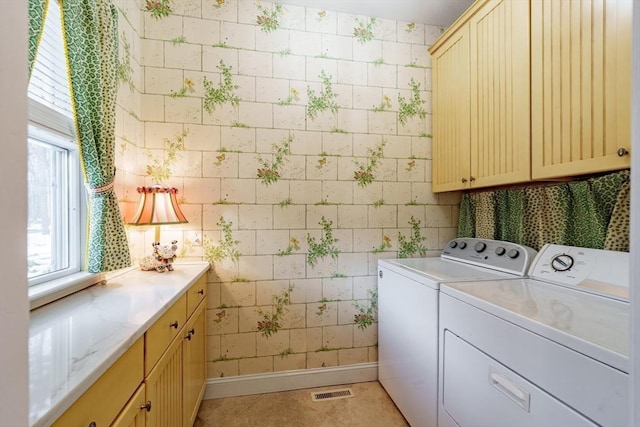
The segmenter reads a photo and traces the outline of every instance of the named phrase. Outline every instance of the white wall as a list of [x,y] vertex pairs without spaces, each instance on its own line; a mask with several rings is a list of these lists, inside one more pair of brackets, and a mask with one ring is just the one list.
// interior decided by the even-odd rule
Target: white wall
[[[632,77],[632,143],[631,196],[631,245],[630,250],[633,258],[640,250],[640,219],[638,214],[640,207],[639,201],[640,197],[640,157],[636,153],[640,148],[640,7],[633,7],[633,28],[632,51],[633,68]],[[630,425],[635,426],[640,425],[640,383],[640,293],[637,288],[640,283],[640,265],[636,262],[631,262],[631,304],[632,310],[630,330],[630,346],[631,370]]]
[[26,189],[27,185],[26,162],[27,145],[26,140],[27,105],[26,100],[27,72],[27,1],[0,0],[0,9],[2,13],[0,20],[0,92],[0,146],[2,150],[0,157],[0,234],[3,242],[0,247],[0,341],[2,348],[0,355],[0,426],[26,426],[28,401],[28,312],[26,266],[26,240],[25,235],[27,211]]

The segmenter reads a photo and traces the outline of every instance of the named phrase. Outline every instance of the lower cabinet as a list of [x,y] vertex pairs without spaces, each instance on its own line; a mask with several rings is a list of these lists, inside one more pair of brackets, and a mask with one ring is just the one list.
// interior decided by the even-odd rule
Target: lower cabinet
[[[203,276],[145,332],[145,337],[140,339],[130,348],[52,425],[58,427],[192,427],[204,393],[206,381],[206,277]],[[172,338],[162,347],[158,348],[158,342],[165,340],[165,332],[158,335],[157,331],[174,329]],[[178,328],[174,327],[176,316],[186,319]]]
[[152,405],[147,415],[147,426],[168,427],[182,426],[189,427],[193,425],[204,391],[206,378],[205,311],[205,304],[203,301],[191,316],[182,330],[163,355],[157,364],[145,379],[147,401]]

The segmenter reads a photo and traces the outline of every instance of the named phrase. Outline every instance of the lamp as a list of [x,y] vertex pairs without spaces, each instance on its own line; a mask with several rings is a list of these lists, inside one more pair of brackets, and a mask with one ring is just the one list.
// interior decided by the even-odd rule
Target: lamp
[[138,187],[137,191],[141,196],[139,205],[136,213],[128,222],[128,224],[135,225],[155,225],[155,242],[160,242],[160,225],[169,224],[187,223],[188,221],[180,209],[177,200],[177,189],[166,187],[157,184],[149,187]]

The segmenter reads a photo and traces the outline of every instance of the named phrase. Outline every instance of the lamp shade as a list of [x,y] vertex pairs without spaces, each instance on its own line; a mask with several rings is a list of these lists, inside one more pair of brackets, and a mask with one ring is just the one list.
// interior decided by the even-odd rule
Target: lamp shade
[[127,222],[132,225],[155,225],[185,223],[189,222],[180,209],[177,200],[177,189],[173,188],[163,187],[158,185],[147,187],[138,187],[137,190],[141,196],[139,205],[136,214]]

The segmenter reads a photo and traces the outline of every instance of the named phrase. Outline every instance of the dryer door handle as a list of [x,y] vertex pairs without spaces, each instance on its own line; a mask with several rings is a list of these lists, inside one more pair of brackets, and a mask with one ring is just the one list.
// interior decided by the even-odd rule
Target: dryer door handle
[[530,412],[530,393],[523,390],[511,380],[502,374],[491,368],[489,370],[489,381],[491,385],[527,412]]

